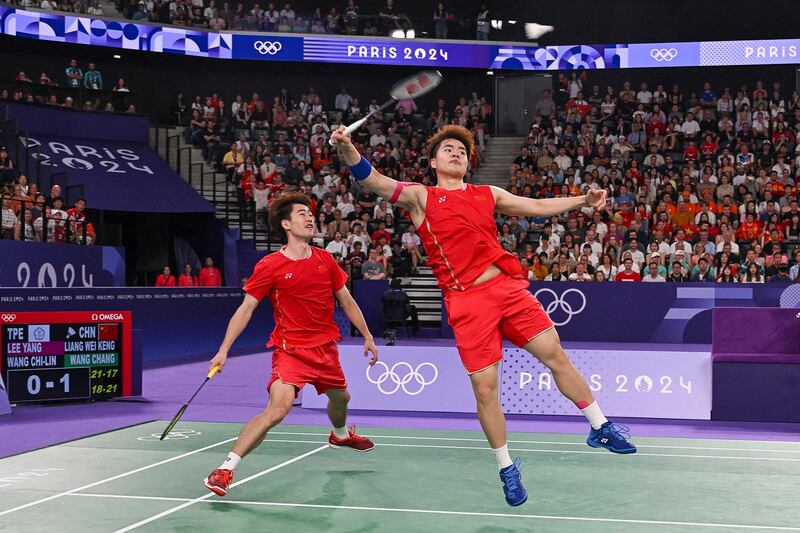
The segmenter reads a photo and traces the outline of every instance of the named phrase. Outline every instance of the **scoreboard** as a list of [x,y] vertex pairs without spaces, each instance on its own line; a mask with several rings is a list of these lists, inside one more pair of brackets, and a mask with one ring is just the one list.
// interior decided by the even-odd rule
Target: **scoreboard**
[[0,312],[0,372],[5,382],[10,402],[40,402],[58,400],[103,399],[132,395],[132,317],[130,311],[79,311],[75,312]]

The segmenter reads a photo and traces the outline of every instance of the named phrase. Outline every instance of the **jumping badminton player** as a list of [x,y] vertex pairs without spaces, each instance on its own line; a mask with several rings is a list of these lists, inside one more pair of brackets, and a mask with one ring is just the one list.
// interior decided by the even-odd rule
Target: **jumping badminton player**
[[506,500],[510,506],[522,505],[528,498],[521,482],[520,459],[512,461],[507,447],[505,419],[498,400],[498,363],[502,360],[502,336],[533,354],[551,370],[559,390],[579,408],[592,426],[586,442],[593,447],[603,447],[615,453],[635,453],[637,448],[627,440],[627,427],[614,425],[604,417],[588,386],[563,349],[553,324],[539,302],[529,291],[527,278],[518,260],[499,245],[494,215],[495,210],[511,216],[546,217],[586,206],[605,207],[606,190],[590,190],[587,195],[569,198],[535,199],[520,197],[494,186],[477,186],[463,182],[474,143],[471,132],[460,126],[446,126],[428,142],[431,164],[439,183],[430,187],[396,181],[379,173],[358,152],[341,127],[332,135],[353,175],[366,188],[408,210],[428,253],[430,265],[445,296],[445,303],[462,362],[469,375],[477,403],[477,412],[484,432],[497,460]]
[[256,266],[244,289],[246,294],[243,302],[231,319],[219,350],[209,365],[224,368],[230,347],[245,328],[262,298],[268,295],[274,307],[275,326],[267,346],[275,346],[272,359],[272,376],[268,385],[269,401],[265,410],[246,424],[225,461],[204,480],[206,487],[222,497],[226,494],[240,460],[261,443],[269,430],[281,422],[288,413],[300,389],[307,384],[313,384],[318,394],[324,393],[329,397],[328,412],[333,428],[328,440],[332,448],[348,447],[360,451],[369,451],[375,446],[372,441],[355,433],[355,427],[346,427],[347,406],[350,398],[335,342],[341,338],[339,330],[333,319],[335,294],[350,320],[364,337],[364,355],[371,353],[370,365],[374,365],[378,356],[375,344],[361,312],[345,285],[347,276],[328,252],[308,245],[313,236],[314,219],[309,198],[300,193],[287,193],[274,200],[269,207],[270,225],[286,236],[288,242],[282,249],[263,258]]

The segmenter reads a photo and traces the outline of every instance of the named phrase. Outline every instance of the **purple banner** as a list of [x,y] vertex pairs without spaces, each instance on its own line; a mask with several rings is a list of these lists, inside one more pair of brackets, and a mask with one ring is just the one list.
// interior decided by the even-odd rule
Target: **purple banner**
[[[594,349],[567,349],[567,353],[586,379],[604,413],[608,416],[691,419],[709,420],[711,413],[711,352]],[[508,414],[575,415],[576,407],[558,391],[550,371],[526,351],[514,347],[504,349],[504,361],[502,369],[501,400],[503,411]]]
[[[529,289],[540,301],[557,327],[562,340],[569,341],[637,343],[679,343],[710,344],[712,335],[711,312],[714,307],[769,307],[800,308],[800,284],[768,283],[764,284],[672,283],[591,283],[567,282],[562,283],[534,282]],[[443,305],[442,337],[453,337],[452,330],[447,323],[446,310]]]
[[800,39],[744,41],[711,41],[680,43],[645,43],[579,44],[538,47],[523,43],[467,42],[415,39],[392,39],[384,37],[350,37],[333,35],[289,36],[271,33],[212,31],[84,16],[64,15],[48,11],[18,9],[0,6],[0,33],[31,39],[209,58],[278,61],[309,61],[435,67],[460,67],[481,69],[534,70],[558,70],[687,67],[797,63]]
[[[369,368],[361,344],[340,344],[339,349],[341,362],[352,398],[349,405],[350,409],[475,413],[475,401],[469,380],[454,346],[379,346],[380,361],[374,366]],[[315,394],[315,390],[307,388],[304,393],[302,407],[307,408],[326,408],[327,396]]]
[[147,144],[147,119],[142,117],[71,111],[56,108],[9,104],[10,118],[19,120],[19,130],[27,133],[28,137],[20,137],[21,149],[54,173],[67,172],[69,185],[83,185],[86,198],[90,208],[125,211],[156,212],[211,212],[214,208],[189,185],[167,166],[166,162]]
[[37,243],[2,240],[0,244],[0,287],[112,287],[125,285],[125,248],[102,246],[83,246],[48,243]]

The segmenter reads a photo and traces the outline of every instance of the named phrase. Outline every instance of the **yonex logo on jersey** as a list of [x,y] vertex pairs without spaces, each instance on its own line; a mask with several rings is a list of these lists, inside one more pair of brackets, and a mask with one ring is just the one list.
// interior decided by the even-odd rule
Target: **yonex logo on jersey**
[[293,274],[292,272],[289,272],[284,275],[285,280],[286,279],[291,279],[291,278]]

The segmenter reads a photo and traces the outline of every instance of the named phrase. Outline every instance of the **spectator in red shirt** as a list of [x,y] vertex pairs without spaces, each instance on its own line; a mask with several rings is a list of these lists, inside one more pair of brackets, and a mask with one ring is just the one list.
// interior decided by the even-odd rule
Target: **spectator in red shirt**
[[712,135],[708,134],[705,138],[700,150],[704,157],[713,157],[716,153],[718,148],[718,144],[714,141]]
[[199,286],[199,281],[197,276],[193,275],[193,269],[191,264],[186,263],[184,268],[184,272],[180,276],[178,280],[178,286],[185,287],[195,287]]
[[164,266],[161,274],[157,278],[155,286],[158,287],[175,287],[176,285],[175,277],[171,274],[171,270],[169,266]]
[[698,160],[700,154],[700,150],[698,150],[693,141],[689,141],[688,146],[684,149],[683,156],[684,160],[688,162],[694,162]]
[[632,270],[633,261],[630,257],[626,257],[624,261],[624,270],[618,272],[614,281],[640,282],[641,278],[640,274]]
[[386,229],[386,224],[383,220],[378,223],[378,229],[371,235],[373,243],[377,244],[381,237],[385,238],[385,242],[391,242],[391,235]]
[[222,285],[222,276],[219,270],[214,265],[214,260],[210,257],[205,258],[205,267],[201,269],[199,277],[199,285],[203,287],[218,287]]

